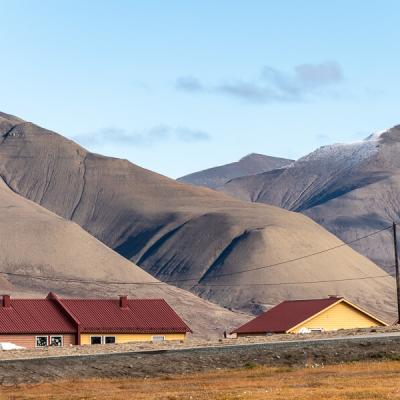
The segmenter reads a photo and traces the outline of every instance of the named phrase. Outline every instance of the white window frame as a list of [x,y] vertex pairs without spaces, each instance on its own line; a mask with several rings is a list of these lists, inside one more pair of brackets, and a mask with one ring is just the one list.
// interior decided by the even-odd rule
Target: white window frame
[[[114,335],[104,335],[103,338],[103,344],[114,344],[118,341],[116,341],[116,336]],[[114,342],[112,343],[106,343],[106,338],[110,338],[108,337],[114,338]]]
[[95,337],[100,337],[101,341],[100,344],[104,344],[103,336],[101,335],[91,335],[90,338],[90,345],[95,345],[97,344],[92,344],[92,338]]
[[[165,335],[153,335],[152,338],[152,342],[161,343],[159,342],[163,342],[167,339],[165,339]],[[162,340],[156,339],[156,340],[153,338],[162,338]]]
[[[64,342],[63,335],[50,335],[50,339],[48,343],[48,346],[57,347],[64,347]],[[55,338],[53,337],[59,338],[57,337],[61,338],[61,346],[53,346],[52,343],[52,338]]]
[[[35,338],[35,347],[38,348],[48,347],[49,343],[49,336],[47,335],[36,335]],[[46,339],[46,345],[42,346],[39,346],[37,342],[37,339],[40,337],[41,338],[45,337]]]

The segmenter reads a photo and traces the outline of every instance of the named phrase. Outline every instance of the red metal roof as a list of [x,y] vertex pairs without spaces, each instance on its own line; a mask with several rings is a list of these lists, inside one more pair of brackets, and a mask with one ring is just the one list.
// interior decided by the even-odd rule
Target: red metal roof
[[163,299],[127,299],[127,308],[121,308],[119,299],[59,299],[60,303],[66,310],[70,314],[79,322],[80,326],[81,332],[123,332],[128,333],[132,332],[141,333],[174,333],[192,332],[186,324]]
[[253,333],[283,333],[328,307],[341,300],[339,297],[330,297],[323,299],[300,300],[286,301],[281,303],[233,331],[232,333],[244,333],[248,334]]
[[73,333],[77,331],[72,321],[59,307],[55,302],[47,299],[11,299],[10,307],[2,307],[0,303],[0,334],[9,334],[28,333],[32,334],[49,333]]
[[31,334],[50,333],[76,333],[79,325],[80,332],[102,332],[107,333],[111,332],[130,333],[177,333],[192,332],[189,328],[164,299],[127,299],[125,308],[120,307],[120,299],[61,299],[52,293],[45,299],[10,299],[10,307],[3,307],[0,301],[0,334],[9,334],[27,333]]

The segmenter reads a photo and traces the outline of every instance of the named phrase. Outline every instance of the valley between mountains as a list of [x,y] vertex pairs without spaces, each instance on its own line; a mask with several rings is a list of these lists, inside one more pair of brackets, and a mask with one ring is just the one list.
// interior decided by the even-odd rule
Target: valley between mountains
[[[140,167],[128,161],[91,153],[67,138],[16,117],[0,112],[0,202],[2,209],[0,220],[2,271],[58,278],[38,280],[15,275],[5,275],[0,284],[18,294],[31,295],[57,289],[65,295],[84,295],[92,288],[91,293],[107,295],[123,290],[136,297],[165,297],[195,330],[207,332],[211,335],[236,325],[249,317],[239,312],[256,313],[285,299],[323,297],[331,294],[342,295],[390,321],[394,319],[395,280],[386,274],[374,263],[351,248],[306,215],[267,204],[253,203],[245,200],[256,200],[251,196],[240,195],[244,200],[232,197],[240,192],[232,189],[234,180],[223,186],[229,194],[178,182]],[[106,281],[135,282],[130,285],[112,285]],[[275,175],[286,168],[265,173]],[[281,261],[298,259],[288,264]],[[87,283],[91,280],[103,282]],[[380,182],[376,174],[374,180]]]

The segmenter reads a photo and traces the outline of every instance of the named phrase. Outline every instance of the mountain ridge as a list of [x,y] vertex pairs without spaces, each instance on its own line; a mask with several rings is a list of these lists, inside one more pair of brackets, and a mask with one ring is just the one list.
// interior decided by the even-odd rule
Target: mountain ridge
[[[247,315],[231,312],[181,289],[162,283],[134,264],[119,255],[82,229],[77,223],[67,221],[41,206],[26,199],[11,191],[4,182],[0,179],[0,231],[2,239],[0,243],[0,289],[14,297],[43,297],[50,291],[54,291],[66,297],[116,297],[122,293],[135,298],[164,298],[191,326],[196,336],[209,337],[219,337],[223,331],[249,319]],[[115,282],[108,285],[104,282]]]
[[[243,202],[213,190],[184,184],[144,169],[127,161],[93,154],[68,139],[32,124],[19,124],[14,127],[11,135],[5,135],[11,122],[0,122],[0,134],[3,138],[0,144],[0,174],[13,191],[66,219],[71,219],[104,244],[135,263],[158,279],[171,282],[208,300],[228,308],[250,312],[258,312],[285,299],[325,296],[332,293],[341,294],[375,312],[393,315],[394,282],[392,278],[360,279],[379,275],[380,271],[378,267],[346,246],[341,241],[304,215],[267,205]],[[294,263],[243,273],[246,268],[264,266],[302,257]],[[333,247],[338,249],[313,257],[302,256]],[[317,282],[313,284],[302,283],[311,280]],[[281,282],[293,282],[289,286]],[[371,297],[371,293],[381,294]]]
[[177,179],[178,181],[194,185],[207,187],[215,190],[231,179],[238,177],[251,175],[256,173],[265,172],[280,167],[284,166],[292,162],[292,160],[255,153],[250,153],[242,158],[238,161],[189,174]]
[[[399,220],[400,212],[400,164],[397,155],[400,150],[400,126],[396,125],[392,128],[372,134],[364,140],[350,144],[339,144],[322,147],[295,162],[289,167],[279,171],[273,171],[244,178],[233,179],[222,188],[224,192],[245,200],[271,204],[306,214],[343,240],[349,241]],[[385,231],[380,237],[355,244],[354,248],[390,272],[393,264],[390,233]]]

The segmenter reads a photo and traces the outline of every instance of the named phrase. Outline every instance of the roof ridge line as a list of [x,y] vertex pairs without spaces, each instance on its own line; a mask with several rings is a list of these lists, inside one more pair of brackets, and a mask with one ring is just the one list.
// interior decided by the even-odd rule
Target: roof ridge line
[[54,292],[50,292],[47,297],[47,299],[55,301],[67,315],[70,319],[72,319],[77,325],[78,330],[81,325],[81,323],[78,318],[76,318],[68,308],[62,301]]
[[339,296],[335,297],[331,296],[333,297],[316,298],[308,299],[299,299],[289,300],[285,300],[278,304],[278,305],[284,303],[293,302],[310,301],[318,301],[333,300],[344,299],[344,297],[343,296]]
[[[81,301],[117,301],[120,299],[116,297],[97,298],[93,297],[94,298],[75,297],[67,298],[61,298],[53,292],[50,292],[45,298],[39,297],[15,297],[11,296],[11,301],[39,301],[58,300],[62,302],[65,301],[71,301],[69,300],[76,301],[74,300]],[[166,302],[165,298],[158,297],[150,298],[137,298],[128,296],[127,301],[162,301]]]

